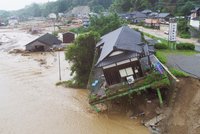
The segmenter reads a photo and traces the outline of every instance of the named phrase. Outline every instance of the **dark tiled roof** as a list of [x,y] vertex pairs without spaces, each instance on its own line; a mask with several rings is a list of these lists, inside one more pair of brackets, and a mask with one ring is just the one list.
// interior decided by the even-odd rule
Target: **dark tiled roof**
[[119,55],[115,56],[109,57],[105,59],[97,65],[99,66],[97,67],[101,67],[106,66],[111,64],[116,63],[120,61],[122,61],[128,59],[134,58],[137,57],[137,53],[133,52],[128,51],[130,52],[125,52]]
[[33,42],[38,41],[50,46],[57,45],[59,45],[63,42],[61,41],[55,36],[51,34],[47,33],[42,36],[27,44],[28,45],[32,44]]
[[147,18],[146,14],[142,13],[138,11],[135,11],[129,14],[134,18]]
[[160,18],[164,18],[172,14],[168,13],[163,13],[151,12],[153,13],[149,14],[150,19],[151,17]]
[[157,12],[153,12],[149,14],[149,17],[153,17],[158,16],[158,13]]
[[158,17],[160,18],[164,18],[170,15],[170,13],[159,13]]
[[114,31],[107,34],[101,37],[101,41],[97,44],[97,47],[103,45],[103,46],[100,57],[99,58],[96,64],[97,65],[109,55],[112,51],[117,50],[130,51],[138,53],[141,53],[142,51],[142,49],[141,44],[145,44],[142,41],[141,33],[132,29],[127,26],[123,26]]

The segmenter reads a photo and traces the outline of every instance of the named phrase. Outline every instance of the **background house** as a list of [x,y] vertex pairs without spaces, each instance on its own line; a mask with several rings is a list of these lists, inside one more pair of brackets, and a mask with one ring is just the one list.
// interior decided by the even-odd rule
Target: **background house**
[[152,13],[152,11],[148,9],[146,9],[142,11],[140,12],[147,15],[147,16]]
[[135,11],[131,13],[121,14],[121,16],[122,18],[130,21],[133,23],[138,23],[144,21],[147,17],[147,15],[138,11]]
[[99,55],[98,61],[97,62],[95,66],[97,68],[101,68],[103,72],[106,81],[108,85],[112,85],[117,84],[123,82],[127,82],[128,78],[132,78],[133,81],[143,76],[143,72],[141,67],[140,60],[143,57],[148,56],[149,52],[148,46],[144,43],[143,44],[141,33],[137,31],[133,30],[127,26],[124,26],[120,28],[101,37],[101,39],[98,43],[96,47],[97,47],[97,51]]
[[59,41],[57,37],[51,34],[47,33],[46,34],[34,40],[26,45],[26,51],[49,51],[53,49],[54,47],[59,46],[62,42],[60,40]]
[[173,14],[167,13],[161,13],[153,12],[148,15],[148,18],[145,19],[145,25],[151,27],[158,28],[158,29],[160,28],[160,24],[164,24],[168,25],[169,23],[169,19],[175,16],[171,15]]
[[63,43],[72,43],[73,42],[75,38],[75,34],[71,32],[65,32],[67,33],[63,33]]
[[199,30],[200,28],[200,7],[196,8],[195,9],[191,11],[190,23],[190,27],[191,26]]
[[16,17],[11,17],[8,19],[8,23],[10,26],[14,26],[18,24],[19,24],[18,18]]
[[169,19],[175,16],[171,15],[173,14],[167,13],[159,13],[158,16],[160,23],[167,24],[169,24]]

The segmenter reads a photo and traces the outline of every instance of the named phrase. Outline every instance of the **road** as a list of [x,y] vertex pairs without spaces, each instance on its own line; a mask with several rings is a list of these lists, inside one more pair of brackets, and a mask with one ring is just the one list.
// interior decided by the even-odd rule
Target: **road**
[[200,78],[200,54],[197,54],[195,55],[188,56],[184,55],[168,55],[167,58],[168,59],[167,64],[169,66],[174,67],[183,71],[194,77]]
[[[164,31],[154,29],[150,29],[142,27],[143,26],[130,25],[131,28],[136,28],[143,32],[153,35],[157,37],[162,38],[167,40],[168,39],[168,35],[164,34]],[[198,39],[193,38],[189,39],[185,39],[178,37],[177,36],[177,41],[180,42],[188,43],[192,43],[196,45],[196,50],[200,51],[200,43],[197,42]]]

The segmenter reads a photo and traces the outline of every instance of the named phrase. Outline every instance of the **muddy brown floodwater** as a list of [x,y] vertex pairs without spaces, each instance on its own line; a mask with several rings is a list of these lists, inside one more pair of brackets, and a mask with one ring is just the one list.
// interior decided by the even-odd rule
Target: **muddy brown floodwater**
[[[50,54],[33,54],[25,56],[8,54],[5,52],[0,52],[0,134],[149,134],[148,130],[139,123],[139,121],[131,120],[127,117],[116,113],[115,114],[107,115],[98,114],[91,111],[88,104],[87,95],[88,95],[87,90],[82,90],[59,87],[56,87],[55,84],[58,80],[58,62],[56,53]],[[64,54],[62,51],[61,54],[62,79],[66,80],[70,79],[69,64],[64,59]],[[40,64],[39,59],[45,60],[46,64]]]

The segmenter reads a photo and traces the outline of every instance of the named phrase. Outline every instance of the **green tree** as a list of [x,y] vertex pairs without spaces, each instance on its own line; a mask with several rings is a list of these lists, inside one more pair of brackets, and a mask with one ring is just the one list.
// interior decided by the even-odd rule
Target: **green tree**
[[183,38],[190,38],[190,34],[188,24],[187,26],[188,21],[185,19],[179,19],[177,25],[178,23],[177,27],[179,36]]
[[95,50],[96,43],[98,42],[100,37],[98,33],[94,32],[89,32],[78,36],[73,45],[70,45],[66,50],[66,59],[70,62],[72,63],[71,70],[71,75],[75,75],[73,79],[74,79],[74,85],[81,88],[86,88],[92,66]]
[[187,1],[184,6],[181,7],[179,11],[178,9],[178,13],[181,15],[185,16],[190,14],[192,9],[194,9],[194,7],[195,7],[193,2],[189,1]]
[[95,31],[99,33],[101,36],[120,27],[124,24],[124,21],[116,14],[111,14],[107,16],[101,15],[98,17],[99,16],[94,16],[90,18],[90,23],[89,30]]

